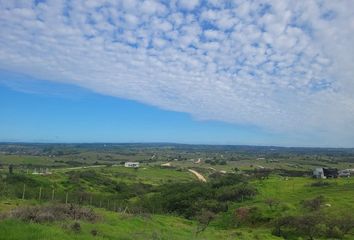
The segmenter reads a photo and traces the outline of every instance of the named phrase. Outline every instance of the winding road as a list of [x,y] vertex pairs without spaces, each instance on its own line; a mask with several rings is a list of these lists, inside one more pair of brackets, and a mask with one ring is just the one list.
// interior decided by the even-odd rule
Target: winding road
[[207,182],[207,181],[204,176],[197,172],[197,171],[190,169],[188,169],[188,171],[194,174],[198,179],[199,180],[203,182]]

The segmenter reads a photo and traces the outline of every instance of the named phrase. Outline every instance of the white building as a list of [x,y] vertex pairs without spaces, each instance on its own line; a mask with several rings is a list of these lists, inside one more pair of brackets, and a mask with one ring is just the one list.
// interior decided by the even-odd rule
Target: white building
[[125,167],[136,168],[140,167],[139,166],[139,162],[125,162]]
[[313,173],[313,177],[316,178],[326,178],[324,174],[323,168],[318,168],[314,169]]

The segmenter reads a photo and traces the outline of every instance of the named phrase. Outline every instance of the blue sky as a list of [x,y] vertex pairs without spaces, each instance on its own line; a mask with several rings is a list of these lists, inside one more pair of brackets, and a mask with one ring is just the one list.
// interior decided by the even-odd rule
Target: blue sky
[[169,142],[311,146],[334,146],[353,147],[354,137],[354,36],[354,2],[349,0],[338,2],[326,0],[295,1],[257,0],[252,1],[192,0],[118,0],[87,1],[45,0],[41,1],[4,1],[0,3],[0,141],[127,142]]
[[249,126],[238,126],[221,122],[209,121],[197,121],[187,114],[163,110],[133,101],[97,94],[85,89],[69,85],[40,81],[29,77],[7,72],[0,72],[0,102],[1,114],[0,123],[1,141],[57,142],[166,142],[189,143],[224,144],[265,144],[273,140],[271,134],[264,133],[259,129]]

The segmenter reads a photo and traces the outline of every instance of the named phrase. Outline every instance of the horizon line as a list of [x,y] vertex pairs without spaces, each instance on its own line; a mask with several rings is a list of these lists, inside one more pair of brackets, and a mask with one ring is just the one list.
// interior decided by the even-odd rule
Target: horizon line
[[210,143],[193,143],[171,142],[51,142],[31,141],[0,141],[0,145],[3,144],[39,144],[37,145],[44,144],[52,145],[57,144],[71,145],[78,144],[86,145],[95,144],[122,144],[120,145],[129,144],[149,144],[180,145],[203,146],[224,146],[245,147],[261,147],[288,148],[296,148],[319,149],[354,149],[354,147],[336,147],[326,146],[328,147],[322,146],[282,146],[278,145],[246,144],[232,144]]

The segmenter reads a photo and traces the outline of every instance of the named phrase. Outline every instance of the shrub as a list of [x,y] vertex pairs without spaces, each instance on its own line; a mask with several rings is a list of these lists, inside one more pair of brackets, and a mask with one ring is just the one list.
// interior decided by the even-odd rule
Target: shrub
[[210,176],[210,183],[189,182],[185,183],[169,183],[158,186],[153,189],[154,193],[145,195],[145,196],[139,198],[139,203],[142,208],[147,209],[151,212],[168,213],[174,213],[190,219],[195,218],[202,209],[216,213],[228,211],[228,201],[239,201],[243,199],[251,199],[257,192],[255,188],[250,184],[247,184],[243,176],[235,174],[223,174],[217,173]]
[[35,180],[32,178],[28,176],[19,174],[13,174],[11,175],[7,175],[6,182],[10,185],[18,185],[23,186],[23,184],[26,184],[26,186],[31,187],[37,187],[43,185],[43,183]]
[[312,199],[302,201],[302,206],[310,210],[311,211],[316,211],[320,209],[323,204],[324,204],[325,200],[324,196],[321,195]]
[[217,198],[221,201],[240,201],[244,199],[248,199],[254,196],[257,192],[255,188],[251,186],[246,184],[243,184],[239,186],[238,185],[232,186],[228,186],[218,189],[217,194]]
[[76,222],[74,222],[71,226],[71,230],[76,233],[79,233],[81,231],[81,227],[80,223]]
[[291,216],[283,216],[285,217],[281,217],[274,220],[272,224],[273,224],[274,228],[272,232],[272,234],[279,237],[283,235],[283,229],[281,228],[285,228],[288,227],[292,225],[295,219],[295,217]]
[[207,227],[211,221],[215,216],[215,213],[208,210],[202,209],[199,214],[198,214],[196,218],[198,222],[200,225],[198,231],[197,229],[197,233],[204,231]]
[[273,209],[273,207],[277,207],[280,203],[280,201],[276,199],[272,198],[269,198],[265,200],[265,202],[269,207],[272,211]]
[[237,184],[244,183],[246,182],[244,177],[242,175],[231,173],[223,174],[217,173],[210,175],[210,176],[212,183],[212,187],[214,188],[218,188],[224,186],[228,186]]
[[286,216],[275,220],[275,229],[273,230],[273,234],[278,236],[282,236],[286,238],[288,234],[293,235],[307,237],[312,240],[316,237],[322,237],[326,235],[327,227],[323,222],[323,215],[319,213],[314,214],[309,214],[298,216]]
[[328,182],[322,181],[318,181],[313,183],[309,186],[314,187],[323,187],[328,186],[331,184]]
[[344,234],[342,230],[337,226],[335,226],[331,228],[330,227],[327,234],[328,236],[329,237],[337,239],[339,239],[343,238]]
[[242,221],[247,219],[249,216],[250,212],[250,208],[245,207],[241,207],[237,209],[236,208],[235,214],[236,218]]
[[342,214],[332,216],[327,213],[320,211],[316,211],[310,213],[298,216],[286,216],[278,218],[273,221],[274,230],[272,231],[273,235],[285,237],[286,239],[290,236],[306,237],[310,239],[318,238],[333,239],[342,239],[344,235],[351,231],[354,227],[354,217],[350,215]]
[[98,235],[98,231],[96,229],[92,229],[90,232],[92,236],[97,236]]
[[9,212],[6,217],[9,218],[14,218],[19,219],[24,221],[41,223],[44,222],[50,222],[64,220],[68,219],[77,220],[84,220],[94,222],[100,218],[92,209],[75,205],[56,204],[54,205],[40,206],[24,207],[16,208]]
[[257,223],[263,222],[266,220],[262,214],[259,208],[255,207],[241,207],[235,210],[235,217],[238,224],[249,224],[253,225]]
[[[338,227],[343,234],[347,234],[349,232],[354,229],[354,217],[352,213],[345,212],[347,213],[338,213],[334,216],[331,216],[327,218],[327,223],[328,225],[333,227],[334,226]],[[335,229],[332,231],[337,232]]]

